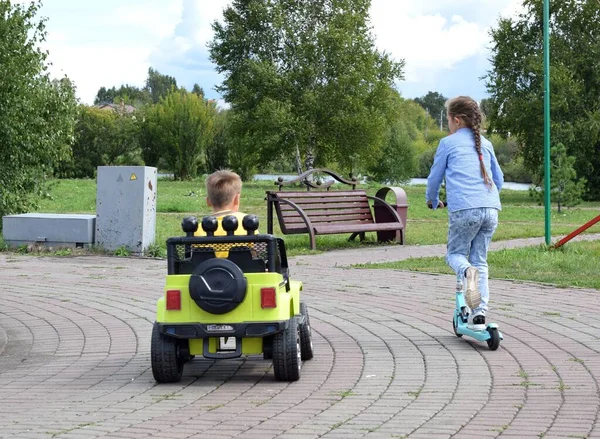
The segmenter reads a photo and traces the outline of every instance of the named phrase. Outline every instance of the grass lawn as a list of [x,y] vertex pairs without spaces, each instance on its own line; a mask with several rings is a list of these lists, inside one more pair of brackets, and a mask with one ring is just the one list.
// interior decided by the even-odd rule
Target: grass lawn
[[[574,285],[600,288],[598,264],[600,248],[600,243],[574,243],[559,251],[547,251],[540,247],[523,249],[498,251],[490,254],[491,277],[528,280],[554,283],[560,285]],[[180,225],[183,217],[190,215],[202,216],[209,213],[205,200],[204,181],[178,182],[160,179],[158,183],[156,243],[164,250],[166,238],[183,235]],[[494,237],[495,241],[517,238],[544,237],[544,209],[531,198],[527,192],[506,190],[501,193],[503,209],[499,217],[500,224]],[[409,204],[406,237],[406,245],[446,244],[447,234],[447,212],[442,209],[430,211],[424,203],[425,186],[405,186]],[[40,203],[39,212],[54,213],[96,213],[96,180],[53,180],[47,195]],[[558,214],[554,207],[551,220],[553,236],[569,233],[600,214],[600,203],[586,203]],[[271,181],[244,182],[241,205],[244,212],[258,215],[262,231],[266,231],[266,210],[265,191],[278,188]],[[450,272],[441,258],[409,260],[380,266],[390,268],[435,272]],[[359,248],[361,243],[347,241],[347,235],[317,236],[318,251],[345,248]],[[294,235],[285,237],[289,255],[310,254],[308,235]],[[382,185],[366,185],[367,192],[373,196]],[[375,233],[367,234],[367,245],[377,245]],[[600,223],[588,229],[586,233],[600,233]],[[274,233],[279,236],[280,230],[276,224]]]
[[[205,201],[205,190],[203,181],[178,182],[166,180],[159,180],[157,194],[157,243],[162,246],[168,237],[182,235],[180,224],[183,217],[193,215],[200,217],[209,213]],[[544,236],[544,209],[531,199],[527,192],[506,190],[501,193],[503,208],[499,218],[500,224],[493,239],[498,240]],[[409,204],[406,237],[408,245],[442,244],[446,242],[447,234],[447,212],[442,209],[433,212],[427,208],[424,202],[425,186],[405,186]],[[54,213],[94,213],[96,209],[96,180],[54,180],[51,184],[48,196],[41,201],[39,212]],[[553,208],[552,219],[552,234],[556,236],[571,232],[600,213],[600,203],[585,203],[575,208],[568,209],[559,215]],[[261,226],[260,230],[266,230],[266,210],[265,191],[277,188],[271,181],[244,182],[241,205],[244,212],[258,215]],[[358,247],[359,243],[349,243],[345,235],[317,236],[317,248],[321,251],[339,248]],[[308,235],[294,235],[285,237],[291,255],[310,253]],[[368,185],[366,191],[373,196],[381,185]],[[597,225],[587,230],[591,233],[600,231],[600,226]],[[370,242],[376,242],[375,233],[366,235]],[[276,224],[275,234],[279,234],[280,230]]]
[[[490,279],[506,279],[539,282],[552,284],[562,287],[573,286],[600,289],[600,272],[599,268],[600,254],[600,240],[589,242],[575,242],[569,243],[556,250],[552,249],[548,250],[545,246],[537,246],[493,251],[488,254],[489,274]],[[357,267],[409,270],[422,272],[454,274],[446,264],[444,258],[436,257],[428,258],[413,258],[401,261],[377,264],[365,264]]]

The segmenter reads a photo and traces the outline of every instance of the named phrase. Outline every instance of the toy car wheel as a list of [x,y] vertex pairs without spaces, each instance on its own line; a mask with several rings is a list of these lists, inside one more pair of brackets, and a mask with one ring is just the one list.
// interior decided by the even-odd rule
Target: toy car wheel
[[494,351],[497,350],[500,344],[500,334],[499,334],[497,329],[495,328],[488,328],[487,330],[490,336],[490,337],[487,341],[488,346],[490,350]]
[[453,329],[456,336],[460,338],[461,337],[464,335],[457,332],[458,319],[458,316],[454,315],[452,325],[453,323]]
[[184,362],[179,352],[177,339],[161,334],[158,323],[155,322],[153,327],[151,343],[151,360],[153,376],[158,383],[169,383],[180,382],[182,375]]
[[297,381],[300,377],[301,366],[302,362],[301,357],[301,349],[299,327],[297,317],[292,317],[289,321],[288,328],[274,336],[273,345],[273,365],[275,378],[280,381]]
[[304,317],[304,324],[300,326],[301,357],[302,360],[304,361],[312,359],[314,355],[313,351],[312,330],[311,332],[310,320],[307,306],[304,302],[300,302],[300,312]]

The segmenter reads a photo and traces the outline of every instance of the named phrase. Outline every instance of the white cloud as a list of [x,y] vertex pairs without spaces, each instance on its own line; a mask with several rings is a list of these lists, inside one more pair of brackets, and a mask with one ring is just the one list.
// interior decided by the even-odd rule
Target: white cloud
[[180,0],[169,0],[161,5],[157,2],[153,5],[146,3],[142,8],[140,4],[128,4],[116,7],[112,15],[112,24],[129,26],[138,30],[142,29],[147,32],[151,33],[157,37],[162,38],[166,37],[173,32],[174,24],[178,21],[181,16],[182,6]]
[[150,64],[150,54],[161,39],[171,34],[181,14],[181,0],[153,0],[122,5],[118,0],[111,6],[110,1],[90,3],[83,9],[76,0],[56,0],[45,4],[40,14],[49,18],[47,25],[48,36],[44,47],[50,51],[49,60],[52,64],[49,70],[52,76],[59,77],[66,75],[75,82],[78,96],[84,103],[91,104],[99,88],[103,86],[110,87],[127,83],[131,85],[143,86]]
[[[206,43],[212,39],[212,22],[222,18],[222,11],[232,0],[131,0],[124,2],[118,0],[86,1],[86,7],[82,7],[81,0],[52,0],[45,3],[41,13],[49,17],[47,46],[53,65],[50,72],[55,75],[66,74],[76,82],[79,95],[84,102],[91,103],[99,87],[119,86],[123,83],[142,86],[145,79],[148,67],[153,66],[163,73],[175,76],[179,84],[188,86],[197,81],[211,98],[210,92],[220,80],[208,58]],[[377,45],[397,59],[406,59],[406,80],[402,86],[403,90],[427,88],[433,90],[441,90],[446,76],[464,62],[481,66],[487,63],[489,40],[489,28],[495,24],[500,15],[514,15],[520,8],[521,0],[372,0],[371,18]],[[468,81],[479,81],[475,73]],[[18,0],[23,4],[29,0]]]
[[179,21],[172,35],[164,39],[153,52],[153,60],[164,63],[174,62],[178,64],[186,64],[197,60],[198,54],[208,59],[208,51],[206,45],[212,38],[212,23],[217,19],[221,18],[223,10],[230,2],[229,0],[183,0],[181,13]]
[[480,57],[485,61],[489,44],[489,27],[497,21],[498,16],[512,14],[520,0],[455,0],[451,3],[443,0],[393,2],[388,0],[372,0],[371,17],[377,46],[397,59],[403,58],[406,62],[405,78],[407,82],[430,82],[440,77],[440,73],[452,69],[461,62],[475,56]]

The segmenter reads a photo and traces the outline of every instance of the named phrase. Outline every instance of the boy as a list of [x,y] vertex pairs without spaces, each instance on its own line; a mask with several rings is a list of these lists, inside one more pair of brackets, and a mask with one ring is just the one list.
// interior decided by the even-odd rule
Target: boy
[[[211,210],[211,214],[217,218],[218,223],[218,227],[214,234],[216,236],[225,236],[226,232],[222,227],[222,219],[228,215],[232,215],[236,217],[238,221],[238,228],[235,232],[235,235],[244,235],[247,233],[242,226],[242,221],[245,214],[239,211],[242,182],[240,176],[234,172],[227,170],[220,170],[210,174],[206,180],[206,185],[207,195],[206,199],[207,205]],[[207,236],[200,226],[194,236]]]

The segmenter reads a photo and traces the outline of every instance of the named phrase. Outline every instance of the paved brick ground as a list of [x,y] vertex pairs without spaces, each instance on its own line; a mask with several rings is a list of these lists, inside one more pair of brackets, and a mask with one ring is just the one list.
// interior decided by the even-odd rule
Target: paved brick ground
[[[597,290],[551,288],[532,284],[492,281],[492,320],[499,323],[506,338],[497,352],[490,352],[485,345],[457,338],[452,334],[453,277],[388,270],[357,270],[344,267],[352,263],[444,254],[444,246],[408,247],[395,246],[354,251],[344,251],[294,258],[293,276],[305,282],[304,299],[310,308],[316,352],[315,359],[304,364],[301,381],[292,384],[275,382],[270,362],[257,358],[214,361],[197,359],[186,365],[182,382],[175,385],[157,385],[151,376],[149,354],[151,325],[154,319],[154,301],[161,295],[166,267],[165,261],[94,256],[73,258],[31,257],[0,253],[0,438],[17,438],[215,438],[390,438],[502,437],[511,438],[599,438],[600,304]],[[495,247],[536,243],[540,240],[501,242]]]

